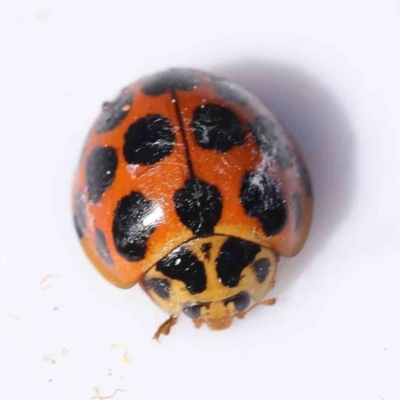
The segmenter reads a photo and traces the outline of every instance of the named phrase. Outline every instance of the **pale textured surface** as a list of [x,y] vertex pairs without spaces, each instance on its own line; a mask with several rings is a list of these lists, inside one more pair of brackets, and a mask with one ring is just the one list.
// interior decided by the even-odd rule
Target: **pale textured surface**
[[[400,368],[399,314],[400,244],[400,155],[399,70],[400,4],[397,0],[320,2],[315,0],[223,2],[207,0],[196,3],[185,1],[60,1],[14,0],[0,4],[0,194],[0,400],[48,399],[89,399],[96,396],[96,386],[105,397],[120,389],[113,399],[233,399],[253,398],[325,400],[399,400],[398,372]],[[186,66],[227,74],[258,94],[290,130],[306,156],[313,178],[316,201],[315,223],[304,251],[294,259],[282,261],[273,293],[278,299],[276,306],[257,310],[225,332],[196,331],[184,318],[160,344],[149,339],[165,317],[137,287],[127,292],[110,286],[88,263],[75,236],[70,211],[70,191],[73,172],[87,131],[103,100],[112,98],[120,88],[142,75],[170,66]]]

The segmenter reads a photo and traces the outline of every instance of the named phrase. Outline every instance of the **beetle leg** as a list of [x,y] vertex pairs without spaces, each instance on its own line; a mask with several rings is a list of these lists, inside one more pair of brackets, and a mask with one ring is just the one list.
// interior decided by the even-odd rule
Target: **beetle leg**
[[196,318],[198,319],[194,319],[192,320],[196,328],[200,328],[202,326],[203,322],[201,318]]
[[275,298],[271,298],[254,304],[246,310],[242,312],[237,313],[236,316],[239,318],[243,318],[252,310],[260,305],[273,305],[276,303],[276,299]]
[[164,322],[158,329],[153,337],[153,339],[158,340],[162,334],[167,335],[169,334],[172,326],[176,324],[178,319],[177,315],[171,315],[169,319]]

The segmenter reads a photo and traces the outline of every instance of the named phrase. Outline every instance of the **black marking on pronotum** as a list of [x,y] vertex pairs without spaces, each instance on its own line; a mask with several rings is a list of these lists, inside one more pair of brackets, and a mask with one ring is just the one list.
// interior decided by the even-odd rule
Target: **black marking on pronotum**
[[256,278],[259,283],[263,283],[267,277],[269,272],[270,267],[270,263],[269,259],[265,258],[263,258],[254,262],[254,267],[256,275]]
[[195,254],[185,247],[181,246],[159,261],[156,266],[157,271],[159,271],[169,278],[179,280],[185,283],[187,290],[192,294],[197,294],[203,292],[206,288],[206,274],[204,264],[197,258]]
[[247,309],[249,305],[251,300],[249,295],[246,291],[242,291],[237,294],[229,298],[225,299],[224,303],[226,306],[229,302],[233,302],[235,307],[236,311],[241,312],[242,312]]
[[257,254],[260,250],[260,246],[258,244],[233,237],[229,237],[222,246],[216,260],[216,266],[219,279],[226,287],[234,287],[238,285],[240,278],[240,276],[244,268],[252,262]]
[[120,255],[129,261],[141,261],[145,256],[147,248],[147,241],[156,228],[156,222],[146,223],[146,218],[150,217],[155,208],[154,202],[146,198],[140,192],[131,192],[130,194],[122,198],[119,202],[114,213],[113,225],[112,228],[115,246]]
[[151,278],[153,279],[145,280],[143,282],[146,289],[150,289],[160,297],[165,300],[169,299],[170,295],[170,283],[167,279]]
[[217,187],[206,182],[198,180],[187,180],[184,187],[178,190],[174,196],[174,204],[176,212],[181,222],[197,236],[204,236],[212,234],[215,226],[218,222],[221,216],[222,210],[222,197]]
[[189,317],[193,319],[196,319],[200,317],[201,307],[201,305],[197,304],[190,304],[192,305],[188,305],[183,308],[183,312]]
[[109,265],[113,265],[115,263],[114,262],[111,257],[107,243],[106,237],[102,231],[96,228],[95,235],[96,248],[99,255],[104,262]]
[[196,319],[200,317],[201,312],[201,308],[204,307],[208,308],[211,304],[211,302],[197,302],[199,303],[194,303],[188,304],[183,308],[183,312],[189,317],[193,319]]

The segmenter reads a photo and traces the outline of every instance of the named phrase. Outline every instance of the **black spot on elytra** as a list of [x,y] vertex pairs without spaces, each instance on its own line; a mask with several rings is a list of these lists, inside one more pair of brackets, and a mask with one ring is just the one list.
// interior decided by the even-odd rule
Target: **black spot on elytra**
[[174,196],[174,205],[180,221],[196,235],[201,236],[212,234],[215,226],[218,222],[221,216],[222,208],[222,197],[217,187],[200,180],[188,180],[183,188],[179,189]]
[[260,251],[260,247],[258,244],[232,237],[229,237],[222,246],[216,260],[216,267],[219,279],[225,286],[234,287],[239,283],[241,273],[245,267],[253,261],[256,255]]
[[147,199],[140,192],[132,192],[120,200],[115,210],[112,228],[115,246],[120,255],[129,261],[138,261],[144,259],[147,248],[147,241],[156,228],[155,223],[146,224],[146,219],[153,213],[155,208],[152,201]]
[[132,105],[133,101],[133,97],[132,94],[126,93],[122,93],[117,99],[110,103],[106,102],[103,106],[102,112],[97,122],[96,127],[96,133],[104,133],[116,128],[119,123],[124,119]]
[[276,161],[279,166],[286,168],[292,166],[292,153],[283,134],[280,132],[280,128],[273,122],[265,116],[260,116],[253,119],[250,124],[250,130],[257,143],[260,148],[261,152],[268,156],[270,158]]
[[86,181],[89,200],[93,203],[97,203],[105,192],[110,187],[114,180],[117,166],[118,164],[118,159],[116,150],[112,147],[96,147],[91,152],[88,157],[86,164]]
[[278,183],[268,174],[264,172],[247,172],[242,179],[242,185],[240,195],[240,201],[246,212],[249,216],[257,218],[262,224],[264,232],[268,236],[274,235],[280,232],[284,228],[286,221],[286,211],[285,202]]
[[142,90],[146,95],[153,96],[157,96],[165,93],[171,90],[177,90],[190,91],[194,89],[198,83],[198,79],[195,75],[194,71],[187,69],[171,69],[169,70],[160,72],[150,77],[145,81],[143,85]]
[[99,255],[105,263],[109,265],[113,265],[114,263],[109,252],[109,251],[105,235],[104,234],[101,230],[97,229],[96,228],[95,235],[96,248]]
[[263,258],[254,262],[254,267],[256,275],[256,278],[259,283],[263,283],[267,277],[269,272],[270,266],[270,262],[267,258]]
[[75,206],[74,223],[76,231],[78,233],[79,239],[83,237],[85,233],[86,221],[86,209],[84,193],[80,190],[79,190],[75,198]]
[[201,246],[201,250],[204,255],[204,257],[207,259],[205,260],[210,260],[211,254],[210,254],[212,247],[212,243],[208,242],[210,243],[203,243]]
[[150,289],[160,297],[165,300],[169,299],[170,295],[170,285],[169,281],[165,279],[161,279],[153,278],[154,279],[146,280],[144,282],[144,286],[148,289]]
[[219,95],[225,100],[229,103],[235,105],[249,105],[252,97],[253,97],[250,93],[235,82],[219,77],[211,77],[211,83],[218,95]]
[[245,140],[245,131],[237,116],[230,110],[223,106],[215,104],[206,104],[196,108],[193,114],[193,118],[191,124],[195,139],[199,146],[205,149],[211,149],[223,153],[228,151],[235,146],[243,144]]
[[235,295],[229,298],[228,298],[224,301],[225,305],[229,303],[229,302],[233,302],[235,307],[236,311],[241,312],[245,310],[246,310],[249,305],[251,300],[249,295],[247,292],[243,291]]
[[299,162],[297,162],[296,167],[303,187],[305,191],[308,196],[312,196],[312,188],[311,179],[309,173],[307,169],[304,165]]
[[150,114],[138,120],[130,126],[124,136],[124,142],[123,151],[124,157],[128,164],[133,164],[152,165],[162,160],[172,153],[174,145],[174,135],[172,125],[168,119],[158,114]]
[[157,263],[156,269],[169,278],[179,280],[185,283],[187,290],[192,294],[197,294],[203,292],[206,288],[206,275],[204,265],[196,256],[193,252],[184,247],[179,247]]
[[298,193],[294,193],[293,195],[292,193],[292,200],[293,208],[295,223],[295,228],[294,226],[295,231],[298,229],[301,223],[302,219],[302,215],[301,198],[299,194]]
[[192,304],[194,305],[189,305],[183,308],[183,312],[189,317],[193,319],[196,319],[200,317],[201,307],[201,305],[199,304]]

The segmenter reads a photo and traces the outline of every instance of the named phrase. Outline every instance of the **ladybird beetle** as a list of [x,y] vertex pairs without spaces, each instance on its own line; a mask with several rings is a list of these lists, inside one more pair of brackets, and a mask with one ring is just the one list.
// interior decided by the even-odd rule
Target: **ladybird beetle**
[[91,129],[82,154],[73,189],[73,207],[75,227],[87,256],[106,279],[121,288],[128,288],[139,282],[145,291],[170,317],[158,330],[155,337],[168,333],[182,311],[199,327],[204,322],[212,329],[224,329],[230,326],[234,317],[242,317],[258,304],[273,304],[275,299],[262,300],[273,285],[279,256],[295,256],[304,245],[310,228],[313,204],[310,178],[303,158],[293,140],[269,110],[253,95],[231,80],[194,70],[177,68],[164,71],[143,78],[122,90],[114,101],[104,103],[100,114]]

